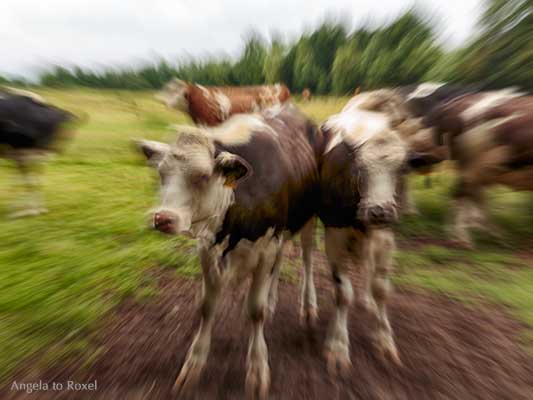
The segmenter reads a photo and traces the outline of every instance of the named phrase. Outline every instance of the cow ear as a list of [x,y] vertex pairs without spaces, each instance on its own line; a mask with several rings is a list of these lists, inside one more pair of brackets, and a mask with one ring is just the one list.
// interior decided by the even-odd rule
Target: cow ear
[[221,173],[225,178],[224,185],[234,189],[241,183],[252,175],[253,171],[251,165],[241,157],[235,154],[227,152],[221,152],[215,159],[215,172]]
[[167,152],[170,150],[170,146],[167,144],[159,142],[147,140],[133,140],[139,150],[143,153],[147,160],[148,165],[155,168],[159,163]]

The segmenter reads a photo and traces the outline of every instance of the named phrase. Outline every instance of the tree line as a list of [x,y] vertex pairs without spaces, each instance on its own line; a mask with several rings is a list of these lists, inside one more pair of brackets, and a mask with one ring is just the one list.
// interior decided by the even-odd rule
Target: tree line
[[308,87],[313,93],[343,95],[350,94],[358,87],[364,90],[415,83],[431,80],[464,83],[483,83],[486,87],[495,88],[515,85],[531,91],[533,84],[533,0],[487,0],[479,22],[477,35],[462,47],[448,52],[443,48],[431,23],[414,10],[408,11],[387,25],[376,28],[361,27],[351,31],[340,21],[326,20],[312,31],[302,35],[292,43],[287,43],[275,36],[268,42],[255,33],[247,36],[241,56],[236,60],[220,57],[174,63],[164,60],[137,68],[109,69],[98,72],[78,67],[68,68],[58,66],[41,74],[39,84],[44,86],[59,87],[80,86],[98,88],[131,89],[158,89],[173,77],[208,85],[248,85],[283,82],[295,93]]

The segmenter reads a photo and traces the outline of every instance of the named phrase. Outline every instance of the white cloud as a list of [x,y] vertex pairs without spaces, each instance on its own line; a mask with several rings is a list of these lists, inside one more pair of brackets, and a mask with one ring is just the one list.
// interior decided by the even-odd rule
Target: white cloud
[[253,29],[267,36],[274,31],[294,37],[304,29],[314,25],[327,14],[338,15],[353,21],[354,26],[369,21],[382,23],[390,20],[414,4],[435,15],[435,20],[443,33],[443,38],[453,44],[459,44],[470,36],[475,23],[480,0],[450,0],[443,4],[429,0],[358,0],[295,0],[291,1],[283,0],[127,0],[1,0],[0,5],[0,41],[3,54],[9,55],[0,58],[0,73],[31,75],[37,70],[53,63],[91,66],[121,64],[163,56],[172,60],[183,54],[201,55],[224,52],[233,55],[237,54],[242,45],[242,34]]

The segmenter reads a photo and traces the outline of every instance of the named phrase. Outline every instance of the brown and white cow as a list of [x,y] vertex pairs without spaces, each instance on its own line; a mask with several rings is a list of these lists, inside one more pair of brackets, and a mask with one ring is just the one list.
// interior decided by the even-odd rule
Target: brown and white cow
[[244,114],[234,116],[217,128],[181,127],[176,142],[170,145],[149,141],[140,141],[139,144],[150,165],[156,168],[161,178],[161,204],[153,214],[153,227],[167,234],[186,234],[197,239],[199,256],[203,275],[203,298],[201,306],[201,324],[176,382],[177,391],[188,391],[197,382],[208,356],[216,307],[226,282],[251,278],[246,307],[251,325],[247,361],[246,387],[249,394],[258,394],[263,398],[267,396],[270,378],[267,347],[263,330],[269,304],[276,301],[272,285],[277,278],[283,238],[299,231],[315,212],[318,198],[318,164],[316,155],[320,153],[321,137],[315,125],[290,104],[275,110],[268,110],[260,114]]
[[188,114],[197,125],[216,126],[235,114],[256,112],[288,101],[290,97],[289,89],[283,84],[235,87],[231,86],[205,86],[193,83],[189,83],[178,79],[173,79],[155,96],[168,107]]
[[469,228],[483,229],[494,235],[498,230],[487,220],[483,191],[488,186],[496,184],[506,185],[516,190],[533,190],[533,96],[527,96],[512,90],[501,90],[466,94],[436,108],[425,119],[426,123],[435,130],[437,137],[436,141],[441,143],[446,136],[450,147],[451,158],[457,161],[459,178],[454,196],[456,201],[453,232],[457,239],[468,246],[472,246]]
[[325,345],[330,370],[349,366],[347,314],[353,295],[347,271],[349,261],[360,261],[368,270],[368,305],[379,320],[374,336],[376,346],[382,354],[399,362],[385,308],[389,286],[388,275],[395,238],[389,225],[398,217],[395,200],[398,177],[406,159],[407,150],[401,138],[389,128],[385,117],[370,113],[359,119],[347,116],[330,120],[321,131],[290,104],[276,112],[269,110],[259,114],[234,116],[217,128],[181,128],[176,143],[171,145],[143,140],[139,145],[151,164],[161,175],[161,205],[153,214],[153,224],[156,229],[169,234],[184,233],[197,238],[204,284],[200,327],[176,382],[177,390],[187,390],[197,382],[208,355],[216,305],[226,281],[252,276],[246,306],[252,326],[248,352],[246,386],[248,392],[267,396],[270,376],[266,343],[262,332],[268,307],[273,309],[283,238],[302,230],[305,267],[302,308],[309,320],[316,316],[316,302],[310,253],[312,244],[313,216],[318,215],[326,226],[327,251],[336,290],[337,308]]
[[[364,297],[365,305],[376,318],[377,322],[373,335],[373,342],[380,355],[400,365],[400,360],[387,314],[386,305],[390,290],[389,274],[392,267],[392,257],[395,246],[394,233],[391,226],[399,218],[398,198],[401,191],[402,177],[409,159],[408,147],[399,134],[391,128],[389,116],[383,112],[371,111],[361,107],[368,99],[366,95],[359,95],[348,103],[342,112],[329,118],[322,126],[324,145],[320,160],[320,203],[316,213],[325,226],[326,253],[332,272],[336,309],[326,340],[325,349],[330,372],[346,370],[350,364],[347,322],[348,312],[353,300],[353,292],[349,274],[350,265],[354,264],[365,271],[366,281]],[[304,268],[301,296],[301,305],[304,318],[313,323],[317,313],[316,294],[313,280],[311,253],[313,224],[308,224],[302,233]]]
[[[342,113],[358,115],[363,111],[378,113],[383,116],[387,117],[390,128],[396,131],[406,143],[412,155],[416,154],[416,159],[413,155],[409,164],[411,171],[425,175],[431,173],[435,165],[449,158],[447,145],[436,145],[433,131],[424,126],[421,118],[410,111],[406,104],[405,95],[396,89],[380,89],[361,93],[353,97],[343,109]],[[402,212],[406,214],[412,214],[417,212],[416,207],[409,190],[407,180],[403,178],[404,182],[401,193]],[[430,180],[426,177],[426,183]]]

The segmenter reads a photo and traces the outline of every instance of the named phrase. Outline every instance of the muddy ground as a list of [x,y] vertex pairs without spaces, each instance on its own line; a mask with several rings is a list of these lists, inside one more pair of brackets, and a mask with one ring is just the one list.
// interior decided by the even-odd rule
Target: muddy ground
[[[533,360],[519,345],[522,326],[502,310],[487,306],[468,307],[447,297],[397,289],[390,302],[390,315],[404,367],[386,366],[373,354],[368,334],[372,320],[359,305],[352,308],[350,317],[351,357],[353,365],[350,375],[344,378],[328,376],[322,352],[324,339],[333,304],[329,277],[322,258],[318,255],[317,283],[320,309],[320,323],[314,334],[310,334],[299,324],[298,307],[298,288],[292,283],[284,281],[280,284],[279,301],[275,317],[266,327],[272,378],[270,399],[458,399],[503,400],[533,399]],[[99,332],[94,346],[100,350],[89,368],[79,359],[28,375],[19,373],[19,381],[65,382],[69,380],[79,382],[98,381],[97,392],[42,391],[31,393],[8,391],[0,392],[0,399],[126,399],[172,399],[171,389],[199,321],[196,310],[201,281],[177,277],[172,271],[160,272],[160,293],[148,302],[125,301]],[[241,309],[242,291],[228,293],[219,311],[208,364],[198,389],[197,399],[240,399],[244,397],[245,361],[247,342],[247,329]],[[354,286],[358,286],[358,276],[353,276]]]

